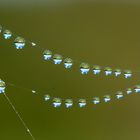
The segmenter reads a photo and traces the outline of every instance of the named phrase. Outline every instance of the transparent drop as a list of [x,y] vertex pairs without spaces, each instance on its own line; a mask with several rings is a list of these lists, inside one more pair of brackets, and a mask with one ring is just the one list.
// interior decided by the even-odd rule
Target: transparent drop
[[114,73],[116,77],[121,75],[121,73],[122,73],[120,69],[116,69],[114,72]]
[[4,81],[0,79],[0,93],[5,93],[5,91],[6,85]]
[[104,70],[105,72],[106,77],[107,76],[112,74],[112,69],[110,67],[106,67]]
[[85,99],[79,99],[79,102],[78,103],[80,108],[85,107],[87,104]]
[[70,58],[66,58],[64,61],[64,65],[66,69],[67,69],[71,68],[73,64],[73,60]]
[[127,94],[131,94],[133,92],[131,88],[128,88],[126,91]]
[[54,98],[53,101],[53,106],[56,108],[61,106],[62,102],[60,98]]
[[125,72],[124,70],[124,74],[125,78],[131,78],[132,76],[132,72],[130,70],[126,70]]
[[16,49],[23,49],[25,46],[25,39],[21,37],[17,37],[14,41],[14,46],[15,44]]
[[45,96],[44,94],[44,100],[46,101],[50,100],[50,95],[46,94]]
[[57,54],[56,53],[53,57],[54,64],[57,64],[55,65],[60,64],[61,64],[62,60],[63,59],[61,55]]
[[82,74],[88,74],[89,70],[90,72],[90,67],[88,63],[82,63],[80,66],[81,75]]
[[136,85],[134,88],[134,90],[136,93],[140,93],[140,85]]
[[116,93],[116,98],[119,99],[124,97],[123,92],[120,91]]
[[111,101],[111,99],[110,95],[106,95],[105,97],[104,95],[104,101],[107,102]]
[[94,97],[92,102],[95,104],[99,104],[100,102],[100,98],[99,97],[95,97],[95,99]]
[[71,108],[73,105],[73,100],[71,99],[67,99],[66,98],[65,103],[66,108]]
[[4,39],[10,39],[12,36],[12,32],[9,30],[4,30],[3,35]]
[[99,66],[93,66],[93,74],[98,75],[96,74],[100,74],[101,70],[101,67]]
[[44,60],[50,60],[52,57],[52,51],[48,50],[46,50],[43,52]]

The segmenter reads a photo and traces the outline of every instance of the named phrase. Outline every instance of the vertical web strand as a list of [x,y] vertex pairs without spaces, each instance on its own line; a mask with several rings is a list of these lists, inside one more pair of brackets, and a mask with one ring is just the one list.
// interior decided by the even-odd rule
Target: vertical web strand
[[28,127],[24,121],[19,113],[16,109],[15,107],[9,98],[6,94],[5,92],[4,95],[9,104],[12,108],[13,110],[16,114],[19,119],[26,130],[30,136],[31,136],[32,140],[36,140],[35,139],[33,135]]

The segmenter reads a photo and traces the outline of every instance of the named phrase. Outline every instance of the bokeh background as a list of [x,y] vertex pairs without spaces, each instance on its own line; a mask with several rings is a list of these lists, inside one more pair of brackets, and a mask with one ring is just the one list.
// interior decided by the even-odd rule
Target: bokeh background
[[[14,86],[7,85],[6,93],[20,113],[37,140],[94,140],[140,140],[140,95],[136,94],[130,95],[119,101],[114,99],[108,104],[103,103],[96,106],[92,104],[90,98],[97,96],[101,97],[107,94],[114,95],[116,91],[123,90],[134,85],[139,84],[140,65],[139,64],[140,40],[140,2],[137,0],[86,0],[81,1],[73,0],[47,0],[49,1],[42,0],[38,1],[28,0],[21,1],[15,0],[2,0],[0,3],[0,24],[14,32],[17,35],[24,37],[29,41],[33,41],[37,43],[36,49],[28,45],[24,50],[19,51],[14,48],[12,44],[12,40],[4,40],[1,34],[0,39],[0,77],[8,83],[13,83]],[[7,140],[30,140],[31,138],[26,131],[2,94],[0,97],[0,139]],[[87,62],[91,64],[97,64],[103,66],[110,66],[113,68],[132,69],[134,74],[132,79],[127,80],[122,77],[116,78],[113,76],[107,77],[103,76],[95,76],[91,73],[86,76],[81,75],[78,69],[80,62]],[[73,69],[69,70],[64,69],[63,65],[56,66],[51,62],[45,62],[42,58],[43,48],[50,49],[55,53],[61,53],[64,57],[68,56],[77,61],[74,65]],[[72,109],[67,109],[63,106],[58,109],[54,109],[51,104],[44,102],[43,97],[46,93],[56,97],[67,98],[72,98],[76,101]],[[76,103],[78,98],[88,98],[88,104],[86,108],[80,109]],[[31,93],[30,88],[41,92],[37,94]]]

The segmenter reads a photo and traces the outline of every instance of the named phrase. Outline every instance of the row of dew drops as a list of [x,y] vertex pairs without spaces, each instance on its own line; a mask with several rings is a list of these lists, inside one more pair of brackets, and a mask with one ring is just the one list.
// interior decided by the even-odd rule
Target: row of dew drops
[[[123,73],[124,73],[124,77],[127,78],[131,78],[132,76],[132,71],[130,70],[124,70],[123,72],[119,69],[111,70],[113,69],[109,67],[105,67],[104,70],[103,70],[106,76],[112,75],[114,73],[115,76],[117,77],[121,75]],[[63,61],[63,57],[59,54],[54,54],[53,56],[52,51],[48,50],[45,50],[43,54],[44,58],[44,60],[48,61],[49,60],[53,59],[54,64],[58,65],[62,63]],[[88,63],[84,63],[84,62],[80,64],[80,70],[81,74],[85,75],[89,73],[90,69],[91,69],[89,64]],[[65,58],[64,61],[64,66],[67,70],[68,69],[72,68],[73,64],[73,60],[70,58]],[[101,66],[95,65],[93,65],[92,70],[94,75],[96,75],[100,74],[102,70]]]
[[[128,89],[124,91],[120,91],[116,92],[115,97],[116,99],[120,99],[124,97],[126,93],[128,95],[134,93],[134,92],[136,93],[140,93],[140,85],[137,85],[132,88],[128,88]],[[61,106],[63,102],[63,100],[60,98],[52,97],[48,94],[44,95],[44,99],[46,103],[47,102],[50,100],[52,101],[53,108],[54,107],[56,108]],[[73,105],[74,104],[73,99],[67,98],[69,99],[65,99],[64,102],[64,103],[66,107],[67,108],[71,108]],[[2,80],[0,78],[0,94],[5,93],[6,85],[6,83]],[[77,100],[79,101],[77,102],[79,107],[81,108],[86,106],[87,104],[87,100],[83,98]],[[98,105],[101,101],[101,98],[97,97],[94,97],[91,102],[96,105],[97,103]],[[111,97],[110,95],[107,95],[103,96],[103,102],[105,102],[106,103],[111,101]],[[32,93],[36,93],[38,91],[32,90]]]
[[[53,59],[54,64],[58,65],[62,63],[62,62],[64,63],[64,67],[67,69],[68,69],[72,68],[73,64],[74,64],[72,59],[70,58],[65,58],[63,62],[63,58],[62,55],[58,54],[55,54],[53,55],[52,51],[48,50],[45,50],[43,53],[43,57],[45,61],[47,61]],[[93,74],[97,75],[101,73],[102,70],[102,68],[106,76],[112,75],[113,74],[117,77],[121,75],[121,74],[125,74],[124,75],[125,78],[129,78],[132,77],[132,71],[130,70],[125,70],[123,71],[120,69],[111,70],[113,69],[109,67],[105,67],[103,68],[97,65],[93,65],[92,68]],[[26,44],[26,40],[24,38],[17,36],[14,41],[14,45],[16,48],[17,49],[22,49],[24,48]],[[89,64],[84,62],[80,64],[80,70],[81,74],[85,75],[89,73],[90,69],[91,69]],[[13,35],[11,31],[6,29],[3,29],[1,25],[0,26],[0,31],[2,34],[5,40],[6,39],[10,39],[12,36]],[[37,45],[33,42],[31,42],[32,47]]]
[[[124,92],[120,91],[116,92],[115,97],[117,99],[122,99],[125,95],[126,94],[128,95],[134,93],[132,92],[139,93],[140,93],[140,85],[137,85],[133,88],[129,88],[125,91]],[[52,98],[52,105],[56,108],[61,106],[63,102],[64,101],[60,98]],[[79,98],[77,102],[79,107],[81,108],[86,106],[87,104],[87,100],[83,98],[80,99]],[[74,104],[73,99],[66,99],[65,98],[64,103],[66,107],[67,108],[71,108],[73,105]],[[101,101],[102,99],[98,97],[92,97],[94,98],[90,101],[95,105],[101,103]],[[111,97],[110,95],[107,95],[103,96],[103,102],[105,102],[106,103],[111,101]],[[44,99],[47,103],[50,99],[51,101],[51,96],[47,94],[47,95],[44,96]]]

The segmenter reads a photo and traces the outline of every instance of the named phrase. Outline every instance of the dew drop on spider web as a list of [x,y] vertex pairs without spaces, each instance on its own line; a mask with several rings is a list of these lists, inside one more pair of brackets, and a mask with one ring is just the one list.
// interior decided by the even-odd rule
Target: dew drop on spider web
[[14,41],[14,46],[15,44],[16,49],[23,49],[25,46],[25,39],[21,37],[17,37]]

